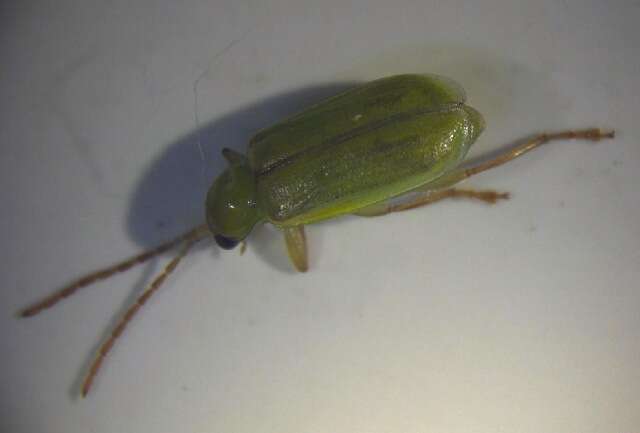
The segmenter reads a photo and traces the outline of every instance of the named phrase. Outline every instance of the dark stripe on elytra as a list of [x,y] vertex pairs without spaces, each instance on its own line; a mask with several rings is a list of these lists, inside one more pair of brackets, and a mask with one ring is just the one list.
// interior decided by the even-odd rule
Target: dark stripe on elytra
[[277,169],[290,164],[301,158],[310,152],[315,150],[319,147],[332,146],[338,145],[365,133],[373,131],[384,127],[393,122],[409,120],[416,117],[429,114],[440,114],[449,113],[459,109],[463,106],[463,103],[459,102],[446,105],[439,109],[418,109],[400,113],[393,114],[388,117],[354,128],[344,133],[323,141],[317,145],[306,148],[297,153],[276,162],[264,169],[257,172],[258,177],[268,175]]

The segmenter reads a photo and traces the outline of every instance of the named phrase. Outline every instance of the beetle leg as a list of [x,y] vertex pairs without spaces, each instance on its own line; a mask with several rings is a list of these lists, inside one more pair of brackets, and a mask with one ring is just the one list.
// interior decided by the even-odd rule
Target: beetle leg
[[452,186],[467,178],[510,161],[542,145],[552,141],[575,139],[582,139],[597,141],[614,137],[614,131],[605,131],[595,128],[565,131],[549,134],[545,133],[537,135],[521,144],[491,159],[473,166],[458,169],[412,191],[424,193],[410,201],[396,205],[392,205],[386,202],[377,203],[359,210],[354,214],[362,216],[376,216],[383,215],[393,212],[402,211],[426,205],[445,198],[460,197],[476,198],[489,203],[494,203],[499,199],[505,199],[509,197],[507,193],[498,193],[494,191],[478,191],[462,190],[453,188],[443,189]]
[[299,225],[292,227],[285,227],[283,230],[288,253],[291,261],[296,269],[300,272],[306,272],[308,269],[308,259],[306,242],[306,238],[303,225]]
[[594,141],[598,141],[604,139],[609,139],[614,137],[614,130],[607,131],[596,128],[564,131],[555,133],[543,133],[535,136],[521,144],[509,150],[508,150],[489,160],[470,167],[457,169],[433,182],[443,186],[452,186],[465,179],[479,173],[501,165],[514,159],[542,145],[552,141],[575,139],[581,139]]
[[441,200],[449,198],[470,198],[480,200],[490,204],[495,204],[499,199],[509,199],[509,193],[502,193],[490,190],[480,191],[452,188],[428,192],[417,195],[410,200],[397,204],[392,204],[388,202],[377,203],[358,210],[355,215],[368,217],[379,216],[394,212],[400,212],[428,205]]

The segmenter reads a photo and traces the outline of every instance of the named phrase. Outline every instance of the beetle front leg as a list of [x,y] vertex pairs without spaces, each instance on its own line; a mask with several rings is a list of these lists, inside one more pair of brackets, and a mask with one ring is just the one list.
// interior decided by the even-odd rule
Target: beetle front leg
[[284,227],[283,231],[288,252],[291,261],[296,269],[300,272],[306,272],[308,269],[308,259],[306,242],[306,238],[303,225],[297,225],[299,226],[288,227]]
[[509,193],[486,190],[481,191],[452,188],[433,191],[417,195],[410,200],[397,204],[393,204],[386,202],[377,203],[358,210],[354,215],[369,217],[385,215],[391,213],[404,211],[428,205],[441,200],[449,198],[469,198],[479,200],[489,204],[494,204],[499,200],[509,198]]

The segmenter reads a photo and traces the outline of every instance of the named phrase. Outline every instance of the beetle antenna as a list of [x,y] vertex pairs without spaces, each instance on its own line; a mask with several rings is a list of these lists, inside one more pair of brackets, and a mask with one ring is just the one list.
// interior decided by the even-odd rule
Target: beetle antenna
[[197,241],[202,239],[206,234],[201,232],[193,232],[191,237],[186,239],[184,245],[178,254],[166,265],[164,269],[151,283],[148,287],[127,310],[118,322],[106,340],[101,344],[96,357],[91,365],[83,383],[81,393],[85,398],[92,385],[94,379],[99,371],[104,360],[107,355],[113,347],[115,342],[122,334],[128,324],[140,309],[160,287],[166,279],[177,267],[182,259],[186,256],[190,249]]
[[46,297],[40,301],[26,308],[20,312],[20,316],[25,317],[29,317],[37,314],[43,310],[51,307],[63,299],[70,296],[80,289],[101,280],[107,279],[115,274],[126,271],[133,267],[161,254],[173,248],[181,242],[200,239],[209,233],[208,229],[206,225],[201,225],[179,236],[156,247],[111,266],[90,273],[79,278],[68,285]]

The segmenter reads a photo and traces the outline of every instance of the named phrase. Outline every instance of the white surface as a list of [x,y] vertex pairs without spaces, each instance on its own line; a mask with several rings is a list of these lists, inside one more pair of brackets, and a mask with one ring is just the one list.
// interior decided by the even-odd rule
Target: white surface
[[[0,432],[349,432],[631,432],[640,429],[640,170],[640,64],[637,2],[557,1],[324,1],[108,2],[14,2],[3,6],[0,74],[2,217]],[[309,228],[312,271],[304,276],[290,272],[279,237],[269,228],[255,234],[244,257],[206,247],[191,256],[134,321],[105,364],[88,399],[77,398],[77,384],[100,339],[163,261],[102,282],[33,319],[16,320],[15,311],[83,272],[105,265],[182,230],[201,218],[203,191],[222,165],[218,155],[223,145],[241,149],[254,131],[349,83],[402,72],[433,72],[453,77],[466,88],[471,104],[485,114],[489,126],[473,150],[473,156],[489,152],[536,131],[596,125],[617,128],[617,139],[596,145],[578,142],[553,145],[470,181],[472,186],[511,191],[513,199],[494,207],[457,201],[381,219],[347,218]]]

